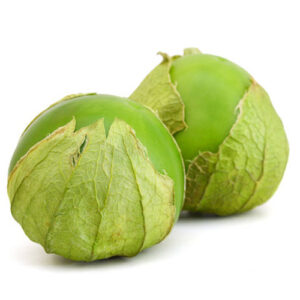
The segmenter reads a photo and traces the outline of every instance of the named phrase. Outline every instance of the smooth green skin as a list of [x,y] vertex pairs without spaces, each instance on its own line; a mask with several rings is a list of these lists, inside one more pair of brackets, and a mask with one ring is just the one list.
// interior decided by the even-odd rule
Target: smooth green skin
[[188,128],[175,134],[175,138],[180,146],[186,165],[198,155],[199,151],[208,151],[216,153],[220,144],[224,141],[236,120],[238,112],[236,108],[239,102],[251,84],[251,79],[249,74],[237,65],[225,59],[216,56],[203,54],[196,54],[183,56],[173,61],[170,72],[171,79],[180,95],[185,105],[185,118]]
[[76,130],[89,125],[104,117],[104,124],[107,133],[109,130],[110,126],[115,118],[121,119],[131,126],[135,131],[137,137],[146,148],[150,159],[157,171],[161,173],[165,173],[174,180],[176,215],[177,220],[182,207],[184,196],[184,170],[180,153],[175,142],[168,131],[154,113],[140,104],[127,99],[108,95],[100,95],[97,94],[81,96],[68,100],[59,102],[41,115],[29,126],[21,137],[11,160],[9,171],[10,172],[21,157],[26,154],[29,149],[58,128],[65,125],[75,117],[76,121]]

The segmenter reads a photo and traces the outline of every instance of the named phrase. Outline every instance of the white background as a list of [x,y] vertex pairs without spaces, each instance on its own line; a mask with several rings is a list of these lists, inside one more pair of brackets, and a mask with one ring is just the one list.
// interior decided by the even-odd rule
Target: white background
[[[239,1],[162,1],[123,0],[117,1],[84,1],[2,0],[0,6],[0,128],[1,132],[0,181],[0,275],[0,299],[146,299],[260,299],[300,299],[300,198],[299,194],[300,144],[299,90],[300,80],[299,46],[300,14],[299,1],[265,1],[261,0]],[[290,158],[284,178],[274,197],[266,204],[246,214],[223,218],[183,216],[165,241],[133,258],[118,258],[91,263],[77,263],[68,261],[54,255],[47,255],[40,246],[33,243],[26,237],[21,228],[12,218],[6,193],[7,168],[19,136],[31,119],[50,104],[68,94],[83,92],[96,92],[128,96],[148,72],[160,62],[157,50],[180,55],[184,47],[200,47],[202,52],[223,56],[243,66],[265,87],[284,123],[290,143]]]

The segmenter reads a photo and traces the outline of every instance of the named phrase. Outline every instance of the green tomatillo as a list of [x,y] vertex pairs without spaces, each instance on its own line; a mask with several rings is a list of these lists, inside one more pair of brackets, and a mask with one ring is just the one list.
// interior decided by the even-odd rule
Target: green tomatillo
[[163,61],[150,73],[133,93],[130,98],[155,110],[174,136],[182,152],[186,168],[187,186],[184,209],[220,215],[227,215],[246,211],[267,201],[275,191],[281,180],[285,169],[288,157],[288,144],[285,132],[280,119],[274,109],[266,92],[247,72],[235,64],[223,58],[211,55],[202,54],[198,49],[190,48],[185,50],[184,55],[171,57],[162,53]]
[[34,119],[26,129],[20,139],[10,164],[8,184],[8,191],[13,216],[19,222],[30,239],[41,244],[47,252],[57,254],[73,260],[90,261],[115,256],[132,256],[164,239],[177,219],[183,204],[184,192],[184,165],[176,143],[164,125],[151,110],[131,100],[107,95],[89,94],[81,94],[67,97],[51,106]]

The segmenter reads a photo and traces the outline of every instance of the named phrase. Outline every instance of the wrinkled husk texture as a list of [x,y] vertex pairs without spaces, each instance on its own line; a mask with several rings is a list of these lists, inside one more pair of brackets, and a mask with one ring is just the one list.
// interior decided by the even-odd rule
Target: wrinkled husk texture
[[[190,163],[187,169],[186,182],[186,194],[184,210],[221,215],[227,215],[244,212],[264,203],[273,195],[281,180],[287,163],[289,150],[287,138],[281,121],[273,107],[267,93],[253,79],[251,85],[238,104],[238,117],[229,134],[220,145],[217,153],[201,152]],[[162,63],[155,68],[145,79],[130,98],[152,108],[156,111],[172,133],[182,130],[189,125],[184,122],[184,104],[175,86],[171,81],[169,71],[172,63],[178,56],[170,57],[164,53]],[[185,55],[200,53],[195,49],[186,49]],[[177,109],[168,110],[170,103]]]
[[146,149],[137,138],[133,129],[123,121],[115,119],[106,137],[103,118],[91,125],[75,131],[76,120],[74,118],[71,122],[59,128],[47,137],[32,147],[18,162],[10,174],[8,181],[8,192],[11,203],[11,212],[31,240],[42,245],[47,253],[55,253],[73,260],[84,261],[91,261],[116,256],[132,256],[164,239],[173,226],[175,213],[173,181],[167,176],[157,172],[148,157]]

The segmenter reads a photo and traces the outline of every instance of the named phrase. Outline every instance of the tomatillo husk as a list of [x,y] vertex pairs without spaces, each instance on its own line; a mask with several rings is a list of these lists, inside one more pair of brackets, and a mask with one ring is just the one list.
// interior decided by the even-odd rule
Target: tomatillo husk
[[186,196],[184,210],[221,215],[227,215],[246,211],[267,201],[273,194],[281,181],[288,159],[288,141],[281,121],[273,107],[267,93],[247,72],[235,64],[223,58],[211,55],[203,54],[196,48],[185,49],[184,55],[171,57],[161,52],[164,60],[150,73],[133,93],[130,98],[155,110],[174,136],[182,152],[186,169]]
[[132,256],[164,239],[177,219],[182,208],[184,195],[184,167],[180,152],[175,141],[158,117],[149,109],[131,100],[107,95],[83,94],[69,96],[51,106],[34,119],[26,129],[20,139],[10,164],[8,184],[8,190],[12,213],[30,239],[42,245],[47,253],[55,253],[73,260],[89,261],[116,256]]

